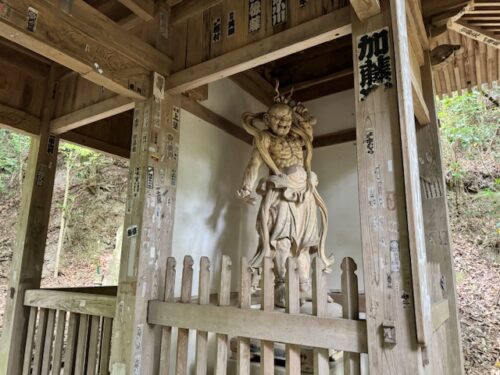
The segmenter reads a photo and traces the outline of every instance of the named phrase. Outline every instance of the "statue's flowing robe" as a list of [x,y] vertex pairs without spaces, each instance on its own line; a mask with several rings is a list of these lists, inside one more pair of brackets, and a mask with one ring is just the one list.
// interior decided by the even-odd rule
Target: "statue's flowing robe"
[[[318,207],[314,195],[315,190],[318,183],[317,176],[311,172],[311,178],[312,186],[308,187],[307,173],[303,167],[295,166],[287,169],[281,176],[271,175],[261,179],[256,192],[263,196],[259,211],[257,223],[257,229],[259,233],[260,241],[258,253],[268,256],[268,252],[276,249],[277,240],[288,238],[292,245],[292,255],[297,256],[303,249],[317,250],[320,242],[320,232],[318,216]],[[266,238],[270,247],[266,246]]]

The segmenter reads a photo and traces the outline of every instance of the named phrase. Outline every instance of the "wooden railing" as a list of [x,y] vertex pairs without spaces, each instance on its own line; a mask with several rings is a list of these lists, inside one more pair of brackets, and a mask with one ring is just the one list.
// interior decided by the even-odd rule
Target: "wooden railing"
[[50,290],[27,290],[25,296],[25,306],[30,306],[30,313],[25,353],[23,363],[23,375],[34,374],[61,374],[61,369],[64,375],[103,375],[108,374],[109,357],[112,323],[115,312],[116,297],[106,295]]
[[[179,301],[174,298],[175,282],[175,259],[169,258],[167,264],[166,284],[164,301],[150,301],[148,309],[148,323],[163,326],[161,374],[169,374],[174,362],[176,375],[188,374],[189,330],[196,330],[196,375],[206,374],[208,369],[208,332],[215,333],[216,356],[215,361],[215,375],[226,375],[229,352],[229,337],[237,337],[237,374],[250,374],[250,339],[260,340],[260,365],[262,374],[274,374],[274,343],[285,343],[287,375],[301,375],[301,347],[313,347],[314,374],[321,375],[329,374],[329,349],[344,351],[344,374],[360,374],[360,353],[367,353],[366,322],[359,320],[356,266],[352,258],[345,258],[342,263],[343,318],[334,318],[328,315],[326,277],[323,264],[319,258],[313,260],[313,290],[312,315],[300,313],[299,283],[296,259],[288,258],[286,284],[286,311],[278,311],[274,305],[274,285],[273,262],[271,258],[264,258],[261,277],[261,299],[260,308],[251,308],[252,290],[251,282],[252,272],[246,258],[242,258],[238,306],[230,306],[231,259],[223,255],[217,305],[210,304],[209,286],[210,282],[210,261],[204,256],[200,261],[198,297],[197,303],[193,303],[192,294],[193,258],[186,256],[183,263],[181,294]],[[175,358],[170,358],[170,347],[174,343],[172,326],[178,328]]]

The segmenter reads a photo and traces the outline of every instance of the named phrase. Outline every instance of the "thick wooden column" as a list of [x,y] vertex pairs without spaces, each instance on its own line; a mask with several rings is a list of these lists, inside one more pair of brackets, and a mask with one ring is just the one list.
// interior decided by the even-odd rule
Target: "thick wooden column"
[[[423,95],[429,110],[431,123],[427,126],[417,128],[417,138],[420,169],[420,177],[422,188],[422,202],[427,252],[428,275],[430,294],[433,305],[439,303],[445,299],[448,301],[449,315],[448,321],[435,331],[429,350],[429,356],[431,373],[456,374],[463,374],[464,369],[459,320],[457,308],[455,280],[452,251],[450,241],[449,218],[446,195],[446,187],[443,170],[440,142],[439,128],[435,100],[435,93],[429,53],[425,51],[425,64],[421,70]],[[446,372],[441,371],[446,368]]]
[[[154,95],[144,102],[136,103],[134,115],[129,175],[129,185],[127,198],[116,312],[113,327],[111,363],[112,374],[157,374],[159,365],[161,336],[159,327],[155,328],[147,324],[147,301],[162,298],[163,294],[167,257],[171,255],[172,235],[177,177],[179,130],[179,98],[162,93]],[[154,87],[163,87],[157,79]]]
[[[352,19],[357,139],[357,148],[362,247],[363,254],[369,365],[370,375],[390,375],[419,374],[422,370],[421,352],[417,341],[408,227],[405,192],[402,145],[398,104],[398,88],[396,75],[395,52],[392,39],[391,12],[389,1],[381,1],[382,12],[361,22],[353,13]],[[358,53],[358,36],[389,26],[391,63],[392,87],[378,87],[361,102],[359,90],[360,83]]]
[[[55,87],[56,68],[52,66],[45,95],[40,134],[32,137],[25,178],[23,185],[16,239],[11,267],[3,332],[0,342],[0,374],[16,375],[21,373],[26,341],[26,333],[28,324],[29,308],[24,307],[24,294],[27,289],[36,289],[40,286],[49,219],[57,160],[59,138],[49,135],[49,123],[52,117],[56,94]],[[3,230],[12,230],[10,227]]]

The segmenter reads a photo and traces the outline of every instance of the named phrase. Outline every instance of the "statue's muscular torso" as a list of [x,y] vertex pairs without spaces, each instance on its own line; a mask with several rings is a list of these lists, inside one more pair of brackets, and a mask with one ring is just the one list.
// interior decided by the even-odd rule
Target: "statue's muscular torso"
[[278,137],[274,135],[270,137],[268,148],[270,156],[280,170],[293,166],[304,166],[304,142],[301,138],[290,135],[282,137]]

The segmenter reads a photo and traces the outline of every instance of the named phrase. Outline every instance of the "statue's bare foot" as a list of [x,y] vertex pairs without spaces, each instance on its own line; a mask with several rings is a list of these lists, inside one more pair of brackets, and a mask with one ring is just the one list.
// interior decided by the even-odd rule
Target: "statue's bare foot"
[[275,306],[285,308],[286,306],[286,287],[284,283],[277,283],[275,287]]
[[312,288],[310,283],[300,283],[299,293],[301,301],[311,301],[312,299]]

